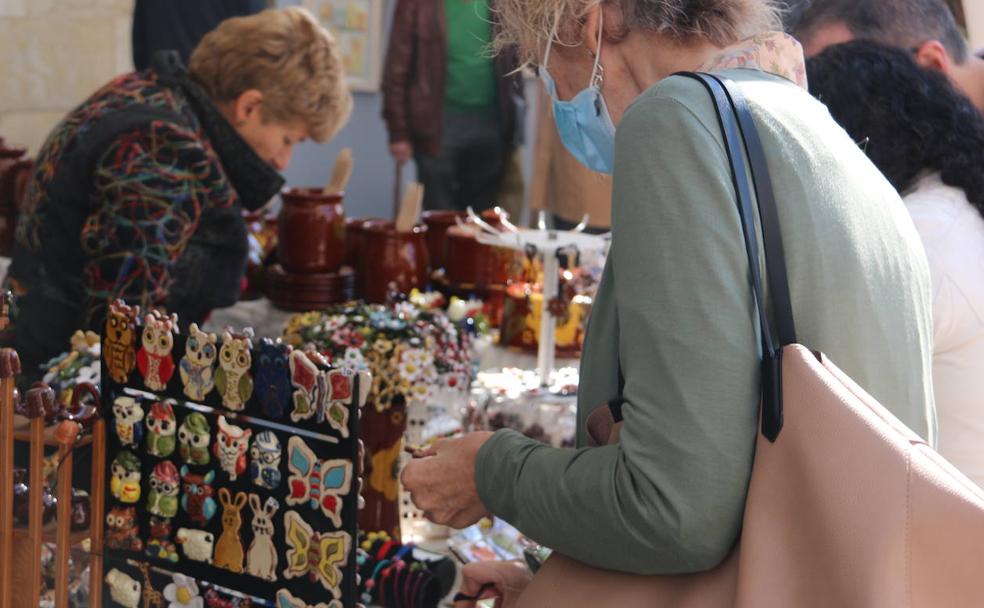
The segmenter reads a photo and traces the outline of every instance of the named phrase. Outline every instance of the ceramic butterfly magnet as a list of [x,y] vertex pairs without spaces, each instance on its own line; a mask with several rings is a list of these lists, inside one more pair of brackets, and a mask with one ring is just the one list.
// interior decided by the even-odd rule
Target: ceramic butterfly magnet
[[185,394],[191,399],[197,401],[203,401],[205,397],[215,386],[214,364],[218,355],[217,338],[215,334],[207,333],[200,330],[197,324],[193,323],[189,327],[189,336],[186,342],[185,353],[179,364],[179,371]]
[[231,481],[235,480],[246,471],[246,455],[250,438],[252,434],[252,430],[229,424],[224,416],[220,416],[218,420],[218,430],[213,448],[214,455],[217,457],[222,468],[229,476]]
[[235,335],[227,330],[223,335],[223,341],[219,357],[219,368],[215,374],[215,385],[222,396],[223,406],[231,410],[239,411],[243,409],[253,392],[254,385],[250,370],[252,362],[252,330],[247,328],[244,333]]
[[292,421],[299,422],[315,416],[318,423],[327,422],[344,437],[348,437],[348,421],[349,411],[345,404],[351,402],[353,393],[352,374],[342,370],[323,371],[312,361],[308,354],[300,351],[293,351],[290,356],[289,363],[292,384],[296,389],[293,394],[293,409],[290,416]]
[[288,441],[288,467],[291,473],[288,482],[290,493],[286,500],[287,505],[297,505],[307,503],[313,509],[320,509],[332,522],[336,528],[342,526],[343,495],[348,493],[351,486],[353,469],[351,461],[342,459],[320,460],[300,437],[292,436]]
[[120,396],[115,399],[112,408],[114,420],[113,427],[121,445],[128,447],[136,447],[140,442],[143,432],[143,411],[141,405],[135,398],[127,396]]
[[309,605],[303,600],[292,595],[288,589],[278,589],[276,596],[276,608],[344,608],[340,600],[334,599],[327,604],[320,602],[314,605]]
[[262,506],[260,498],[257,494],[249,493],[249,504],[253,514],[251,525],[253,533],[253,540],[250,545],[246,557],[246,572],[253,576],[272,582],[277,579],[276,572],[278,561],[277,551],[273,541],[274,527],[272,519],[281,506],[276,499],[270,496]]
[[139,526],[135,507],[112,507],[106,517],[105,544],[112,549],[128,551],[140,551],[144,548],[140,539]]
[[139,582],[125,573],[119,570],[114,568],[107,573],[104,580],[109,587],[112,600],[125,608],[138,608],[141,597],[142,586]]
[[181,498],[182,509],[187,513],[191,521],[205,527],[218,509],[213,497],[214,491],[212,486],[215,476],[215,471],[210,471],[204,475],[191,472],[187,465],[181,467],[182,486],[183,494]]
[[260,349],[256,371],[256,385],[258,389],[258,396],[264,415],[274,419],[283,418],[285,408],[291,399],[292,389],[288,359],[292,351],[291,347],[279,341],[273,341],[269,339],[263,339],[260,344]]
[[337,599],[341,597],[340,588],[342,577],[341,569],[347,562],[352,539],[347,532],[317,533],[294,511],[287,511],[284,515],[285,534],[289,548],[286,555],[288,566],[282,573],[286,579],[308,577],[312,583],[319,583]]
[[154,517],[150,517],[150,538],[147,543],[145,553],[147,556],[176,563],[178,560],[178,555],[175,543],[171,541],[172,527],[169,519]]
[[172,407],[169,403],[159,402],[153,402],[145,418],[146,432],[146,452],[153,456],[165,458],[170,456],[174,452],[177,430],[176,418]]
[[118,500],[123,503],[135,503],[139,500],[141,493],[140,483],[141,479],[141,466],[138,458],[132,451],[124,450],[117,454],[111,465],[110,493]]
[[115,383],[125,384],[136,363],[135,347],[136,329],[136,321],[140,311],[139,307],[130,307],[121,300],[116,300],[110,304],[105,327],[105,338],[102,348],[102,356],[110,376]]
[[263,431],[256,436],[250,449],[250,461],[249,466],[250,478],[255,485],[262,488],[273,490],[277,488],[281,481],[281,473],[279,468],[282,457],[282,445],[276,434],[271,431]]
[[179,480],[178,471],[174,464],[168,460],[164,460],[156,464],[150,475],[149,483],[150,487],[147,498],[147,511],[153,515],[168,518],[174,517],[177,513],[178,505]]
[[210,428],[206,417],[198,412],[192,412],[186,416],[178,430],[178,436],[179,454],[184,461],[193,465],[207,465],[210,461],[210,456],[208,448],[210,439]]
[[179,528],[177,532],[176,539],[177,543],[182,546],[185,557],[191,560],[211,564],[213,559],[214,535],[210,532],[200,530],[185,528]]
[[174,372],[175,366],[171,353],[174,345],[173,335],[177,332],[177,316],[173,314],[169,317],[165,316],[155,309],[144,317],[144,326],[141,336],[141,347],[137,354],[137,365],[146,386],[153,391],[163,391]]
[[236,492],[234,499],[227,488],[219,488],[219,497],[223,508],[222,519],[223,530],[215,548],[214,565],[238,574],[243,572],[244,551],[241,533],[242,519],[241,512],[247,501],[247,496],[245,492]]

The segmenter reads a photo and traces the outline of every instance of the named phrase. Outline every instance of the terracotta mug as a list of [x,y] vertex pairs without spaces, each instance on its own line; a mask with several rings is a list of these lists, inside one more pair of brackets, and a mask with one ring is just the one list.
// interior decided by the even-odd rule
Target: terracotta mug
[[319,188],[293,188],[282,192],[283,206],[278,221],[278,260],[286,271],[296,273],[328,273],[337,271],[344,260],[346,228],[342,193],[326,194]]
[[401,293],[408,293],[415,288],[423,290],[427,284],[429,259],[426,243],[427,225],[416,225],[411,232],[398,233],[392,221],[377,221],[367,223],[364,228],[365,232],[359,274],[363,298],[369,302],[376,303],[384,303],[391,288]]
[[422,221],[428,226],[427,239],[427,245],[432,268],[436,269],[445,268],[446,242],[446,234],[449,228],[456,225],[458,219],[465,220],[467,214],[463,212],[448,210],[432,210],[422,213]]

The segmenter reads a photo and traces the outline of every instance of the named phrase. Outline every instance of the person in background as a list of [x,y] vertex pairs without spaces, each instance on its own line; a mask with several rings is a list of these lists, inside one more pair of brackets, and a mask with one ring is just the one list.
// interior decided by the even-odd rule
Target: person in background
[[857,39],[871,40],[910,51],[919,65],[942,72],[980,111],[984,112],[984,59],[971,53],[950,9],[942,0],[814,0],[792,27],[793,34],[802,42],[807,57],[818,54],[829,46]]
[[465,210],[470,205],[478,211],[493,206],[499,191],[506,161],[522,138],[522,120],[517,108],[523,98],[522,81],[516,61],[507,54],[492,56],[488,49],[492,38],[495,20],[488,0],[397,0],[383,74],[383,115],[389,135],[390,151],[398,165],[414,158],[419,179],[425,188],[424,208]]
[[901,194],[927,252],[933,288],[934,337],[933,378],[940,428],[939,452],[978,484],[984,487],[984,248],[984,118],[966,98],[953,88],[941,73],[920,67],[906,51],[871,42],[857,41],[830,48],[808,61],[809,90],[821,100],[854,140],[861,140],[868,156]]
[[348,119],[352,103],[337,42],[305,9],[287,8],[227,20],[203,38],[186,69],[173,51],[156,54],[149,70],[119,76],[97,91],[55,127],[40,151],[17,233],[9,279],[19,298],[13,341],[28,374],[37,374],[38,366],[64,350],[76,329],[102,331],[108,304],[119,297],[144,308],[156,306],[178,314],[182,326],[202,321],[211,309],[231,305],[238,299],[247,261],[247,232],[241,211],[259,209],[284,185],[279,172],[287,167],[295,145],[308,138],[321,142],[329,140]]
[[133,62],[136,71],[142,71],[151,67],[151,59],[157,51],[170,50],[177,51],[183,63],[187,64],[193,51],[203,36],[212,30],[225,19],[237,16],[245,16],[257,13],[267,8],[268,0],[135,0],[132,25],[132,42]]

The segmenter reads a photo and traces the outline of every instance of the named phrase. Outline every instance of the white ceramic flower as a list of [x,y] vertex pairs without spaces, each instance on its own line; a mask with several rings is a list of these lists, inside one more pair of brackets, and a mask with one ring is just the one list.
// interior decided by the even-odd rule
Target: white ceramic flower
[[173,576],[173,582],[167,585],[164,590],[164,597],[169,603],[169,608],[203,608],[203,598],[199,595],[199,591],[194,579],[181,574],[175,573]]
[[347,316],[338,314],[330,317],[325,321],[324,326],[325,330],[329,332],[333,332],[339,329],[344,326],[347,322]]

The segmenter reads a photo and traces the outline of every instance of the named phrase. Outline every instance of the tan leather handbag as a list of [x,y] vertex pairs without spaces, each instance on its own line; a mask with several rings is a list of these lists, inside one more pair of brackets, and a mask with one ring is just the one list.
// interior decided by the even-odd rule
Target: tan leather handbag
[[[746,104],[734,84],[709,74],[686,74],[701,81],[715,99],[729,151],[757,302],[763,304],[749,180],[736,178],[746,175],[741,136],[755,177],[765,251],[766,266],[781,347],[774,348],[769,325],[761,314],[764,360],[761,422],[740,541],[724,563],[712,571],[690,575],[638,576],[599,570],[556,554],[546,561],[518,602],[519,607],[720,608],[898,607],[941,608],[984,606],[984,493],[826,358],[796,343],[774,199],[760,142]],[[594,420],[592,433],[617,437],[617,429]]]

